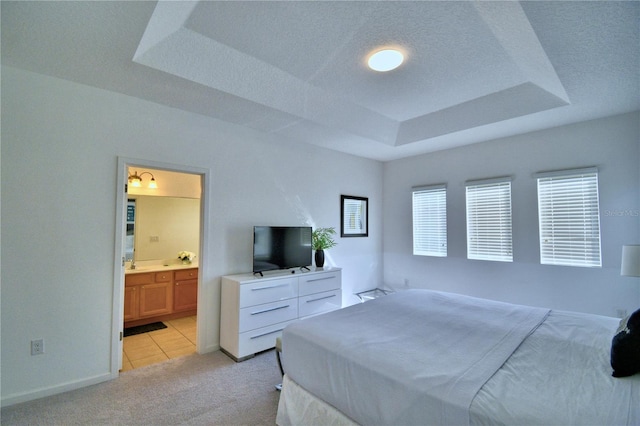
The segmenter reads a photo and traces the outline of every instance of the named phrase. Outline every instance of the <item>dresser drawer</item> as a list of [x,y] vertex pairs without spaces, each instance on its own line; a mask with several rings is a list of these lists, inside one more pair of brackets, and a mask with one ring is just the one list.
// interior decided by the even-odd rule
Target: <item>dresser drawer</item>
[[288,277],[290,278],[261,281],[241,285],[240,292],[240,308],[282,300],[293,298],[297,297],[297,277]]
[[297,298],[296,298],[248,307],[240,309],[239,324],[239,332],[243,332],[267,326],[285,321],[296,319],[298,315],[298,302]]
[[177,270],[173,273],[175,273],[175,280],[177,281],[182,280],[186,280],[197,279],[198,277],[198,269],[196,268],[192,268],[190,269],[181,270]]
[[154,281],[154,273],[136,273],[134,274],[129,274],[125,276],[125,285],[128,286],[144,284],[153,283]]
[[173,272],[171,271],[167,271],[165,272],[159,272],[155,273],[155,282],[168,282],[172,281],[173,276]]
[[299,286],[299,295],[303,296],[341,288],[341,280],[340,271],[334,271],[320,274],[316,274],[305,277],[304,276],[300,277]]
[[293,320],[291,321],[284,322],[242,333],[239,334],[238,348],[239,358],[275,347],[276,339],[277,337],[281,337],[283,329],[289,324],[297,320]]
[[299,309],[298,307],[299,317],[305,317],[335,310],[341,308],[342,302],[341,298],[342,294],[341,289],[337,289],[329,291],[300,297],[299,300]]

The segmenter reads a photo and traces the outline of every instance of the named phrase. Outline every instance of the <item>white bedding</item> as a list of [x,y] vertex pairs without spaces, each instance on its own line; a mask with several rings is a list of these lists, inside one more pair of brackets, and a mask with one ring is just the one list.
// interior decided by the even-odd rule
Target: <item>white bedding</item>
[[[283,333],[283,352],[286,357],[286,371],[290,378],[361,424],[422,424],[426,419],[435,424],[469,424],[469,408],[474,395],[521,343],[546,317],[548,310],[519,306],[453,294],[419,290],[409,290],[288,326]],[[440,354],[436,358],[428,353]]]
[[640,425],[640,375],[624,378],[611,377],[610,356],[610,345],[620,319],[573,312],[553,311],[545,321],[521,346],[484,386],[478,393],[471,406],[471,421],[475,425],[516,424],[539,425]]
[[[343,425],[345,416],[361,424],[640,424],[640,377],[613,379],[608,362],[608,349],[617,324],[617,319],[575,313],[553,312],[540,324],[548,311],[519,307],[435,292],[417,290],[402,292],[286,327],[283,337],[283,353],[286,376],[278,416],[278,424],[297,423],[301,418],[286,411],[297,407],[298,412],[310,416],[305,423],[321,424],[332,419]],[[526,327],[499,327],[501,322],[526,324]],[[464,380],[452,379],[443,373],[459,374]],[[311,397],[324,401],[318,406],[308,402]],[[486,312],[495,308],[501,312],[499,316]],[[299,384],[302,397],[293,398]],[[453,306],[453,313],[449,312],[443,306]],[[317,416],[317,406],[322,417],[309,421]],[[469,352],[470,358],[460,355]]]

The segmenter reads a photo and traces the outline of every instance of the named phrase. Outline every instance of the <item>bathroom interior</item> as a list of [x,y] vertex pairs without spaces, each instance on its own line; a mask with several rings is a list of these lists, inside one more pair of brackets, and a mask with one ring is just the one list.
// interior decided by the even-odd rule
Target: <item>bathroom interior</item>
[[139,167],[128,167],[125,250],[124,331],[122,365],[121,372],[164,361],[196,352],[196,335],[198,268],[201,227],[200,211],[202,185],[200,175]]

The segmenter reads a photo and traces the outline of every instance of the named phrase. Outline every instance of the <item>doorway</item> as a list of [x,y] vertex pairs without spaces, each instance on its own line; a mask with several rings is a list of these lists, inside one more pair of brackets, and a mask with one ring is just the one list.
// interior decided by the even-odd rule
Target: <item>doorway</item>
[[[180,270],[183,276],[188,270],[197,273],[197,284],[192,291],[197,293],[197,311],[202,311],[201,304],[203,299],[200,295],[202,287],[202,279],[206,266],[200,259],[206,259],[206,250],[205,237],[208,233],[208,201],[206,195],[209,170],[186,166],[133,159],[118,158],[118,186],[116,232],[116,250],[114,270],[113,342],[111,358],[112,362],[111,373],[112,377],[117,377],[120,371],[135,367],[123,352],[124,342],[123,329],[126,320],[130,326],[148,321],[149,315],[141,315],[145,319],[133,320],[129,309],[131,305],[130,286],[125,287],[125,271],[129,273],[133,272],[141,279],[146,276],[156,279],[155,268],[166,268],[172,271]],[[171,249],[169,254],[158,254],[159,242],[168,239],[157,235],[141,239],[140,249],[145,246],[146,254],[132,259],[130,252],[131,242],[127,234],[127,227],[131,228],[132,211],[130,200],[148,195],[150,190],[154,196],[151,209],[160,212],[164,207],[159,207],[158,203],[165,197],[170,211],[172,203],[179,202],[181,206],[184,200],[179,200],[180,196],[199,198],[199,216],[197,230],[197,247],[181,247],[188,244],[176,243],[181,249]],[[148,362],[157,362],[184,354],[196,352],[202,347],[199,318],[194,311],[157,312],[167,328],[134,338],[136,340],[156,343],[155,356],[150,352]],[[178,265],[177,252],[183,250],[195,251],[198,261],[191,265]],[[125,192],[132,170],[136,170],[143,178],[143,186],[136,191]],[[139,349],[130,347],[129,351],[138,358],[142,356]],[[157,187],[152,190],[147,188],[152,177]],[[131,261],[135,261],[137,270],[131,271]],[[149,239],[153,242],[155,237],[156,244],[148,245]],[[173,279],[174,275],[171,271],[168,279]],[[184,182],[195,182],[197,187]],[[137,361],[138,366],[142,366],[142,361]],[[185,187],[190,194],[184,194]],[[186,312],[194,315],[184,316]]]

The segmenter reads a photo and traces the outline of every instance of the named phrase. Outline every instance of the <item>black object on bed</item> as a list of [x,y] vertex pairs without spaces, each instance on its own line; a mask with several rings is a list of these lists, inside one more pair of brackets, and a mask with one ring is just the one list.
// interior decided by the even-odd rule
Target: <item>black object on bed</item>
[[640,372],[640,308],[630,316],[622,320],[617,333],[612,340],[611,355],[611,364],[613,371],[612,377],[628,377]]

